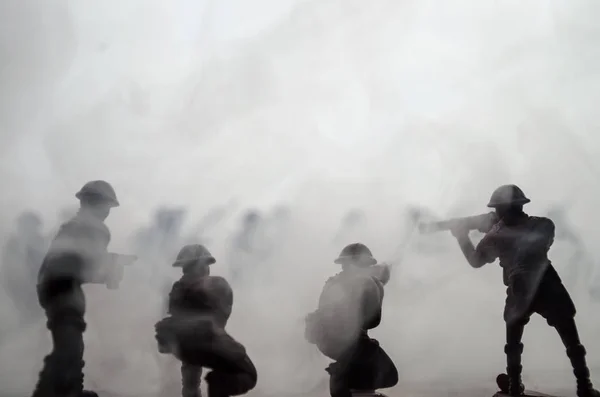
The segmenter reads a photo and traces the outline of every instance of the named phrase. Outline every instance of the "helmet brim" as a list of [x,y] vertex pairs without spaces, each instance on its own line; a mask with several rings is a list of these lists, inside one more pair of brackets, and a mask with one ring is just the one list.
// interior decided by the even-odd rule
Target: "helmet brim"
[[487,204],[488,209],[489,208],[496,208],[502,206],[525,205],[524,204],[530,203],[531,199],[526,198],[518,200],[514,200],[510,202],[502,203],[497,203],[491,202]]
[[172,265],[174,267],[184,267],[190,264],[196,263],[199,265],[211,265],[215,263],[216,263],[216,259],[211,256],[209,257],[197,259],[187,259],[179,260],[175,261]]
[[363,258],[359,260],[357,260],[357,258],[350,256],[341,256],[334,260],[335,265],[336,264],[341,264],[339,265],[349,264],[353,264],[361,266],[370,266],[374,265],[378,263],[376,259],[371,257],[372,258]]
[[106,204],[112,208],[121,206],[117,199],[108,199],[104,197],[86,194],[82,193],[83,192],[79,192],[75,194],[75,197],[80,200],[93,199],[103,203]]

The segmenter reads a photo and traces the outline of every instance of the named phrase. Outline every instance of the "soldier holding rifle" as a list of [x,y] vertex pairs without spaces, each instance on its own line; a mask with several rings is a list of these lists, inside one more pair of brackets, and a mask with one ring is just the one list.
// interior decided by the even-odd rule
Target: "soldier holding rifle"
[[[422,232],[449,229],[456,238],[465,257],[473,268],[479,268],[498,259],[503,270],[503,280],[507,288],[507,295],[504,316],[506,324],[506,340],[505,351],[507,358],[507,373],[498,376],[497,383],[502,392],[514,396],[523,395],[525,389],[521,382],[521,357],[523,350],[522,337],[525,326],[533,313],[538,313],[546,319],[549,325],[556,329],[564,344],[576,377],[578,397],[599,397],[600,393],[594,389],[590,379],[590,373],[585,359],[586,351],[580,340],[574,318],[576,311],[572,300],[547,255],[555,236],[555,227],[553,221],[547,218],[530,216],[523,211],[523,205],[530,202],[521,189],[514,185],[503,185],[493,192],[488,206],[496,211],[492,213],[421,226]],[[470,230],[478,230],[486,234],[475,248],[469,237]]]
[[86,183],[76,195],[80,201],[81,207],[75,216],[61,226],[44,259],[38,275],[37,291],[39,303],[47,315],[47,326],[52,335],[53,350],[45,359],[33,397],[95,397],[97,393],[83,390],[84,345],[83,336],[86,326],[84,319],[86,305],[82,285],[86,283],[106,284],[109,289],[117,289],[123,275],[123,266],[132,263],[136,256],[114,254],[106,251],[111,237],[110,232],[104,222],[113,207],[119,206],[114,189],[107,182],[99,180]]

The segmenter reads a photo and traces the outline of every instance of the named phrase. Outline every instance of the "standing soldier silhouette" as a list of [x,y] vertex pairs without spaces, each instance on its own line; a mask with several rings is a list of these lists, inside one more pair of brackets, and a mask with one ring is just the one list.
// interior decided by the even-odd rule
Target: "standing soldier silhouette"
[[594,389],[590,379],[590,373],[585,359],[586,351],[580,340],[574,317],[576,313],[574,304],[555,269],[548,258],[548,252],[554,240],[555,228],[553,221],[547,218],[530,216],[523,211],[523,205],[530,202],[521,189],[514,185],[503,185],[493,192],[488,207],[495,209],[498,220],[475,248],[470,239],[466,228],[458,226],[452,230],[466,259],[472,267],[479,268],[498,259],[503,270],[503,280],[508,289],[504,313],[504,319],[506,323],[506,340],[505,351],[507,358],[507,373],[498,375],[497,382],[502,392],[515,396],[522,395],[525,389],[521,381],[521,357],[523,350],[522,338],[525,326],[534,312],[544,317],[550,326],[556,329],[565,347],[576,377],[578,397],[600,397],[600,393]]
[[116,289],[123,275],[123,266],[134,261],[136,257],[109,253],[107,249],[111,235],[104,222],[112,208],[119,206],[114,189],[105,181],[98,180],[86,183],[76,195],[82,205],[76,215],[61,226],[44,259],[39,272],[37,286],[38,300],[47,317],[47,326],[51,333],[53,345],[53,350],[45,359],[33,397],[97,397],[95,392],[83,390],[84,347],[83,334],[86,328],[84,318],[87,302],[81,285],[88,283],[106,284],[109,289]]

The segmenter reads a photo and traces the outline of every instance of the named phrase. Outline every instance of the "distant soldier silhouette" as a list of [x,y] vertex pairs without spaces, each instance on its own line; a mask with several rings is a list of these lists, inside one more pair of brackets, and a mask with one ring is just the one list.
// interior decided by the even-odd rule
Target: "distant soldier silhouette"
[[199,242],[205,245],[209,245],[213,241],[214,235],[217,230],[229,214],[231,208],[231,204],[212,208],[201,218],[192,231],[187,234],[184,243],[188,243]]
[[291,210],[286,206],[278,206],[273,209],[270,217],[266,221],[265,229],[266,259],[270,259],[282,252],[286,245],[286,240],[290,237],[291,215]]
[[389,266],[377,264],[369,249],[360,242],[345,247],[335,262],[342,265],[342,271],[327,281],[320,296],[317,310],[307,316],[305,336],[308,342],[316,345],[323,354],[335,361],[326,370],[330,375],[330,393],[332,397],[351,397],[353,391],[373,392],[377,389],[394,387],[398,381],[397,369],[390,358],[379,345],[378,341],[368,336],[368,331],[377,327],[381,323],[384,285],[389,280],[390,274]]
[[112,289],[117,288],[123,274],[122,266],[133,262],[135,257],[108,253],[107,248],[111,236],[108,228],[104,223],[112,208],[119,205],[115,192],[111,185],[104,181],[99,180],[86,183],[76,195],[80,202],[81,206],[77,214],[70,220],[63,224],[52,242],[39,271],[37,289],[39,302],[48,317],[47,326],[52,336],[53,350],[45,359],[33,397],[95,397],[97,393],[83,390],[84,347],[83,334],[86,328],[84,317],[86,309],[86,300],[81,286],[86,283],[101,283]]
[[181,240],[181,230],[186,214],[185,210],[181,208],[175,208],[161,207],[156,210],[152,224],[145,228],[140,230],[135,234],[133,243],[141,258],[147,261],[152,261],[157,262],[154,267],[158,267],[160,263],[164,263],[165,259],[175,256]]
[[42,313],[37,302],[36,292],[37,276],[46,252],[46,241],[42,233],[42,219],[34,212],[24,212],[18,216],[14,233],[9,237],[4,247],[2,261],[2,280],[4,288],[18,312],[20,326],[28,325],[32,321],[39,318]]
[[507,288],[507,295],[504,316],[506,324],[506,340],[505,351],[507,358],[507,373],[499,375],[497,379],[498,385],[502,392],[515,396],[523,394],[524,388],[521,382],[521,357],[523,350],[522,337],[525,327],[533,313],[538,313],[546,319],[549,325],[556,329],[564,344],[573,368],[577,383],[577,396],[582,397],[599,397],[600,393],[594,389],[590,379],[590,373],[585,359],[586,351],[580,340],[574,318],[576,310],[573,302],[547,255],[555,236],[555,227],[553,221],[547,218],[530,216],[523,211],[523,205],[530,202],[521,189],[514,185],[503,185],[493,192],[488,207],[495,209],[499,221],[495,223],[475,248],[472,243],[465,228],[459,227],[451,231],[457,240],[464,255],[472,267],[479,268],[498,259],[503,270],[503,280]]
[[438,254],[446,251],[447,246],[439,241],[433,241],[430,239],[423,239],[416,231],[420,223],[425,222],[429,222],[437,220],[439,218],[427,208],[412,205],[406,208],[405,213],[404,234],[403,232],[402,244],[398,247],[397,256],[403,255],[407,250],[407,248],[413,248],[417,253],[425,255]]
[[264,219],[258,211],[250,210],[243,217],[241,229],[234,235],[230,251],[231,281],[235,284],[240,282],[244,284],[252,283],[255,279],[262,269],[262,265],[266,258],[268,248],[265,243],[264,238]]
[[[592,277],[593,271],[593,261],[586,249],[584,242],[571,223],[568,218],[567,207],[556,205],[548,210],[546,216],[554,221],[556,228],[555,240],[567,243],[572,247],[573,252],[568,260],[568,264],[564,269],[564,273],[562,277],[566,285],[580,287],[584,283],[589,283]],[[589,287],[589,284],[585,286]]]
[[209,397],[225,397],[244,394],[255,387],[257,380],[257,372],[244,347],[230,336],[225,330],[226,325],[232,311],[233,293],[229,284],[224,278],[210,275],[210,266],[217,261],[204,246],[197,244],[184,246],[179,253],[173,266],[182,268],[183,276],[173,286],[169,296],[169,316],[156,324],[156,336],[160,353],[171,353],[182,362],[181,372],[182,376],[182,397],[200,397],[200,385],[203,366],[213,370],[206,377]]
[[337,245],[354,238],[358,237],[357,234],[363,229],[367,223],[367,219],[364,212],[359,209],[352,209],[347,212],[341,221],[340,225],[333,239],[333,244]]

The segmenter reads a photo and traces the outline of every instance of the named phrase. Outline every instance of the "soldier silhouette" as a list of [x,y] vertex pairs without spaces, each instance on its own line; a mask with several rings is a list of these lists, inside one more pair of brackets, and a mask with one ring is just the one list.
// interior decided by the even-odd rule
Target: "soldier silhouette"
[[529,321],[532,314],[537,313],[544,317],[550,326],[554,327],[561,338],[573,368],[577,383],[577,397],[599,397],[600,393],[594,389],[590,379],[590,373],[585,359],[586,351],[580,340],[574,317],[576,313],[575,305],[548,257],[548,252],[554,240],[556,227],[550,218],[530,216],[523,211],[523,205],[530,202],[521,189],[514,185],[502,185],[493,192],[488,207],[495,209],[498,219],[475,248],[469,237],[467,228],[457,226],[452,230],[467,261],[473,268],[479,268],[498,259],[503,270],[503,280],[508,289],[504,313],[504,319],[506,323],[506,340],[505,351],[507,358],[506,374],[500,374],[496,380],[502,392],[515,396],[523,394],[525,389],[521,381],[521,357],[523,350],[522,337],[525,326]]

